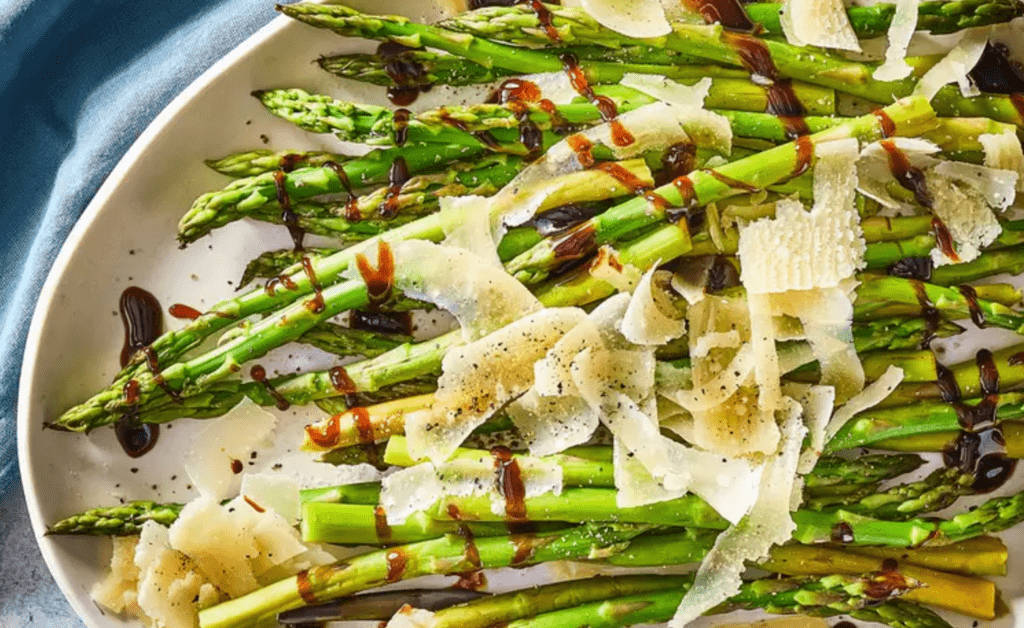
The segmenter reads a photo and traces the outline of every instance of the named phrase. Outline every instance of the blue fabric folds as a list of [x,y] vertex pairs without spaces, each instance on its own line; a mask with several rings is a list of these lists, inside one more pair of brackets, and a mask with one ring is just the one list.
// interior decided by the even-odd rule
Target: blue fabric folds
[[0,131],[5,157],[0,173],[0,369],[0,494],[11,488],[16,475],[15,429],[18,383],[27,332],[39,290],[63,241],[93,195],[124,153],[162,108],[207,68],[275,16],[273,0],[178,0],[173,2],[144,0],[0,0]]

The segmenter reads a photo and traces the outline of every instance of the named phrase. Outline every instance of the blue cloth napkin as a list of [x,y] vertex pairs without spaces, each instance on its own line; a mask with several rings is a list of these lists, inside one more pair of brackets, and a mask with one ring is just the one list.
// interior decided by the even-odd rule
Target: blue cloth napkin
[[0,379],[0,495],[6,493],[17,476],[15,429],[18,383],[27,332],[40,288],[65,238],[109,172],[158,112],[207,68],[275,16],[273,0],[0,0],[0,135],[6,157],[0,171]]

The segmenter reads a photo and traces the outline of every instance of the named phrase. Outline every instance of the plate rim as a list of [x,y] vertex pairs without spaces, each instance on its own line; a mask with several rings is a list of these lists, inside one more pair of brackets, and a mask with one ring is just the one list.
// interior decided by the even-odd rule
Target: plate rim
[[245,59],[247,55],[286,29],[301,26],[285,15],[278,15],[217,60],[166,105],[132,144],[107,176],[70,231],[53,262],[37,297],[25,343],[18,386],[18,398],[16,408],[16,441],[20,482],[29,517],[31,532],[48,571],[80,621],[89,628],[106,628],[95,624],[88,616],[87,606],[77,591],[77,584],[71,580],[63,569],[57,569],[58,561],[55,544],[42,542],[46,528],[37,502],[38,484],[28,460],[29,456],[30,411],[32,404],[31,393],[37,367],[44,321],[57,296],[57,287],[68,268],[73,254],[82,243],[88,228],[106,208],[114,192],[120,187],[139,160],[185,108],[215,81]]

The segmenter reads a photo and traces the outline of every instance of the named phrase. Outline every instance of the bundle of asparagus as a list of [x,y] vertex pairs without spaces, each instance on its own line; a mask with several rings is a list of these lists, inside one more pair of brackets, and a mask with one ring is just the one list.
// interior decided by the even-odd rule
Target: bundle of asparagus
[[[183,562],[178,591],[205,581],[218,590],[197,616],[202,628],[286,625],[350,618],[391,620],[393,626],[622,626],[745,609],[826,617],[839,614],[909,628],[939,628],[948,624],[921,603],[984,619],[995,618],[997,593],[985,576],[1006,573],[1007,548],[991,536],[1024,521],[1024,493],[997,496],[949,518],[926,516],[1003,485],[1024,453],[1024,345],[979,351],[973,361],[940,365],[929,343],[965,332],[958,320],[1024,333],[1020,291],[990,278],[1024,271],[1024,224],[992,213],[1011,204],[1024,166],[1018,135],[1024,128],[1024,76],[998,38],[1024,10],[1016,0],[935,0],[917,4],[916,28],[938,34],[990,26],[992,42],[971,31],[951,54],[908,58],[905,78],[880,80],[880,64],[790,43],[782,5],[715,2],[675,18],[668,31],[641,38],[582,10],[534,2],[478,8],[431,25],[305,1],[278,9],[309,25],[382,42],[376,53],[322,57],[319,66],[340,77],[386,86],[393,103],[407,106],[431,85],[495,84],[487,104],[393,110],[288,88],[254,92],[268,111],[305,129],[377,147],[363,156],[301,151],[251,151],[207,162],[234,181],[197,199],[178,224],[183,246],[243,218],[286,225],[295,248],[265,253],[245,267],[242,285],[265,277],[267,284],[226,299],[177,329],[144,341],[110,385],[47,425],[76,433],[114,425],[121,433],[184,418],[220,418],[246,400],[262,406],[319,405],[330,417],[306,427],[303,446],[325,462],[393,469],[382,481],[302,491],[298,522],[303,543],[376,547],[348,558],[310,563],[297,574],[276,562],[239,584],[215,574],[203,549],[186,550],[187,526],[222,512],[214,501],[197,506],[146,501],[93,509],[52,524],[50,534],[139,535],[135,562],[161,544]],[[583,560],[599,569],[701,564],[695,576],[596,576],[482,599],[425,591],[401,597],[347,596],[421,575],[458,575],[460,588],[478,588],[481,570]],[[258,364],[242,379],[241,367],[292,341],[354,360],[331,369],[270,378]],[[899,36],[902,4],[850,8],[844,18],[857,37]],[[450,309],[462,327],[433,337],[413,336],[409,310]],[[916,482],[902,478],[925,464],[915,453],[838,456],[859,448],[942,454],[944,464]],[[973,43],[980,62],[961,82],[987,90],[978,96],[953,84],[947,68]],[[736,486],[709,491],[699,466]],[[223,507],[230,513],[245,502],[262,515],[266,509],[245,495]],[[747,565],[783,576],[739,579]],[[332,238],[329,246],[306,248],[306,233]],[[779,238],[750,245],[758,228]],[[762,252],[777,243],[786,256]],[[215,349],[198,348],[219,333]],[[816,247],[802,262],[799,246]]]

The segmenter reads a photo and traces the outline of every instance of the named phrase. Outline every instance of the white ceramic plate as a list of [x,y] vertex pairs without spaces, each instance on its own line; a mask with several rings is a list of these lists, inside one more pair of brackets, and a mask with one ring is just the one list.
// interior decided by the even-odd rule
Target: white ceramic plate
[[[164,110],[124,157],[92,201],[60,253],[42,291],[28,338],[19,398],[19,450],[21,474],[31,517],[45,560],[68,600],[89,628],[110,628],[134,624],[100,611],[89,597],[89,589],[104,576],[109,558],[109,543],[95,538],[42,538],[46,524],[93,506],[116,504],[119,498],[187,501],[192,495],[180,462],[188,440],[201,423],[182,420],[164,428],[156,449],[135,461],[122,454],[111,429],[101,429],[88,436],[41,430],[43,423],[107,384],[117,371],[123,331],[117,309],[121,290],[133,284],[153,292],[165,307],[180,302],[203,310],[232,292],[246,262],[265,250],[290,246],[286,230],[242,222],[220,230],[181,251],[173,240],[178,219],[200,193],[222,187],[227,179],[206,168],[201,160],[255,147],[339,149],[340,143],[330,136],[311,136],[268,114],[249,93],[258,88],[300,87],[345,98],[385,105],[382,89],[338,80],[309,63],[321,54],[371,50],[373,46],[278,18],[210,69]],[[288,455],[299,428],[319,412],[300,408],[282,414],[278,433],[288,435],[272,454],[260,457],[250,470],[262,470],[278,457]],[[1009,602],[1024,594],[1024,534],[1013,534],[1012,577],[998,579]],[[325,355],[290,350],[260,361],[271,369],[324,367]],[[438,16],[439,8],[428,0],[410,0],[388,10],[419,19]],[[445,89],[436,89],[418,103],[422,108],[452,97]],[[1008,344],[1014,337],[996,332],[986,333],[988,347]],[[370,11],[380,7],[366,0],[352,3]],[[970,355],[954,348],[950,359]],[[478,92],[458,99],[480,100]],[[1013,625],[1008,617],[997,625]],[[179,324],[167,318],[167,327]]]

